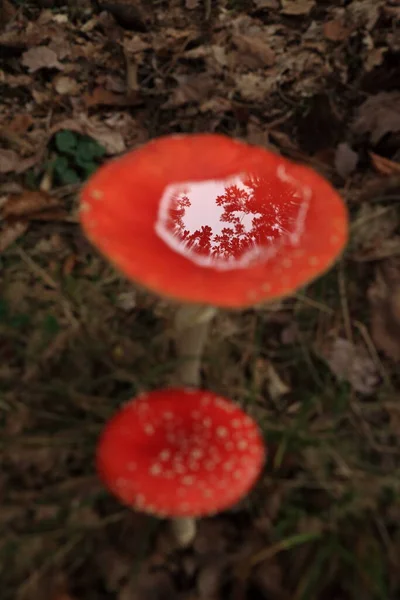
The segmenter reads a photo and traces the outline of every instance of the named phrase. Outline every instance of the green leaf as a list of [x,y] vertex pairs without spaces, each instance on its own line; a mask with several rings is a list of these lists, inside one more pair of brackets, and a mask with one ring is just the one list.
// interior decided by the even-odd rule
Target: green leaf
[[72,155],[75,154],[77,145],[77,135],[71,131],[67,130],[64,130],[57,133],[55,137],[55,143],[56,147],[59,152]]
[[53,335],[57,334],[60,330],[60,326],[58,321],[57,318],[50,314],[44,318],[43,324],[43,328],[48,334]]
[[88,163],[84,169],[84,173],[83,178],[86,179],[90,176],[95,172],[97,171],[98,167],[99,166],[94,163]]
[[75,170],[69,168],[62,172],[62,174],[60,173],[59,177],[62,184],[67,185],[78,183],[82,180],[81,179],[78,174]]
[[70,168],[68,159],[64,156],[58,156],[53,162],[53,168],[56,174],[62,176],[64,172],[68,170]]
[[84,161],[88,162],[96,158],[101,158],[105,153],[105,149],[101,146],[94,140],[88,137],[83,137],[79,142],[76,149],[76,161]]
[[9,323],[12,328],[19,329],[23,329],[29,325],[30,323],[30,316],[27,314],[22,314],[22,313],[14,316],[10,319]]

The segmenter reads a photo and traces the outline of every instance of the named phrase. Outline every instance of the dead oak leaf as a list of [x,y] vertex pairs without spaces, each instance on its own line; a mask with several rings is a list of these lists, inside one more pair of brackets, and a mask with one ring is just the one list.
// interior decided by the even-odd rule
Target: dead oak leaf
[[370,96],[358,109],[352,128],[356,134],[369,134],[372,143],[375,145],[388,133],[396,133],[400,132],[400,92],[381,92],[377,94]]
[[346,339],[338,337],[338,338],[331,340],[320,349],[320,353],[332,372],[339,381],[347,381],[352,387],[356,391],[364,395],[370,395],[374,393],[380,382],[380,377],[376,366],[374,362],[369,356],[365,348]]
[[391,176],[396,174],[400,175],[400,163],[389,159],[374,153],[370,152],[370,156],[372,164],[377,172],[382,175]]
[[0,173],[4,174],[12,172],[16,170],[18,166],[20,159],[17,153],[12,150],[0,149]]
[[7,225],[2,229],[0,229],[0,253],[4,252],[7,248],[11,245],[22,235],[26,232],[28,228],[28,224],[21,221],[17,221],[12,224]]
[[0,213],[4,219],[29,218],[36,214],[59,206],[59,201],[51,196],[51,195],[43,191],[24,190],[22,193],[16,196],[10,196],[7,201],[2,207]]
[[254,66],[265,67],[272,66],[275,62],[275,54],[268,44],[258,37],[256,37],[235,33],[232,37],[232,41],[238,50],[241,58],[246,56],[252,58],[257,64]]
[[28,68],[29,72],[33,73],[43,68],[63,70],[63,65],[59,61],[55,51],[45,46],[37,46],[23,53],[21,61],[22,65]]
[[343,41],[347,40],[351,33],[352,29],[346,25],[344,20],[340,19],[334,19],[324,23],[323,27],[323,31],[326,38],[330,41]]
[[293,16],[297,16],[308,15],[311,11],[315,4],[315,0],[281,0],[281,6],[282,4],[281,12],[286,15]]
[[393,259],[387,261],[381,269],[377,270],[375,282],[370,287],[368,291],[368,297],[370,304],[371,334],[374,342],[379,350],[383,352],[394,361],[400,361],[400,265],[398,260]]
[[206,73],[200,73],[199,75],[188,77],[181,77],[177,78],[179,83],[178,87],[173,91],[171,96],[167,102],[161,108],[173,108],[181,106],[191,102],[199,103],[208,99],[210,95],[215,89],[216,84],[215,80]]

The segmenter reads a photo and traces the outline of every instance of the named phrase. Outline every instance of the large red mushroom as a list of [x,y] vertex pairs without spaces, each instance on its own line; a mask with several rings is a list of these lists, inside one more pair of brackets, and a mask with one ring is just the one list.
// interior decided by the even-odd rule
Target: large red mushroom
[[127,403],[107,424],[101,436],[97,450],[98,471],[107,488],[124,504],[157,516],[178,518],[181,543],[189,543],[194,532],[193,518],[213,514],[230,507],[236,503],[251,489],[259,475],[264,462],[265,448],[257,424],[234,403],[211,392],[202,390],[176,388],[152,391]]
[[241,308],[290,293],[324,272],[342,251],[348,237],[348,215],[342,199],[326,180],[310,168],[296,164],[268,150],[215,134],[173,135],[157,139],[103,166],[86,184],[81,195],[81,223],[88,237],[125,275],[157,293],[182,302],[229,308]]
[[82,227],[95,246],[129,278],[161,295],[186,304],[177,314],[178,352],[191,358],[180,364],[179,383],[198,386],[200,358],[209,322],[217,307],[238,309],[289,294],[321,274],[334,262],[345,246],[348,234],[348,217],[346,208],[339,195],[326,180],[310,168],[296,164],[268,150],[215,134],[170,135],[157,139],[103,166],[86,184],[81,195],[80,211]]

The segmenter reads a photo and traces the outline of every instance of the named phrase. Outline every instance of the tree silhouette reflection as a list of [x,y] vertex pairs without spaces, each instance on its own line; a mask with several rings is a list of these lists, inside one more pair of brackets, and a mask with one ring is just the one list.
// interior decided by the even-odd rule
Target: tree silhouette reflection
[[[174,238],[176,247],[180,247],[182,253],[207,259],[211,264],[215,261],[233,263],[247,256],[255,257],[275,251],[292,236],[299,234],[302,226],[300,215],[304,199],[296,195],[296,190],[285,182],[275,179],[243,175],[230,179],[223,188],[223,193],[219,193],[207,198],[199,198],[194,192],[197,184],[186,184],[170,196],[165,227]],[[222,182],[215,188],[221,190]]]

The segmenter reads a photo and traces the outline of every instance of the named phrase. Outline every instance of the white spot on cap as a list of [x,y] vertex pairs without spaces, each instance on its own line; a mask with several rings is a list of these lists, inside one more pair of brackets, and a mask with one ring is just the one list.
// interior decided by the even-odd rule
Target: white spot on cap
[[169,411],[165,411],[163,415],[164,419],[168,420],[172,420],[174,417],[173,413]]
[[226,438],[228,434],[228,430],[225,427],[219,426],[216,430],[217,437],[222,438]]
[[292,264],[292,260],[288,258],[284,258],[282,262],[283,267],[286,268],[291,268],[293,263]]
[[270,283],[266,283],[262,284],[261,288],[265,293],[269,293],[270,292],[272,287]]
[[207,428],[211,427],[212,423],[212,422],[211,418],[207,417],[203,419],[203,423],[204,427],[208,427]]
[[204,452],[202,449],[198,448],[195,448],[191,450],[190,455],[191,458],[197,460],[195,459],[200,459],[204,456]]
[[129,482],[127,479],[119,477],[116,481],[116,486],[119,488],[125,488],[129,486]]
[[104,192],[100,190],[96,189],[95,189],[90,192],[90,195],[93,199],[97,200],[101,200],[104,196]]
[[161,464],[155,463],[150,467],[150,474],[153,475],[157,476],[157,475],[161,474],[162,470]]
[[135,502],[135,506],[137,506],[139,508],[144,508],[146,504],[146,499],[144,495],[142,494],[138,494],[136,497]]
[[308,260],[308,264],[311,266],[317,266],[320,262],[319,258],[315,256],[311,256]]
[[132,461],[130,462],[129,462],[127,466],[128,470],[129,471],[131,472],[136,470],[137,468],[137,463],[136,463]]
[[237,445],[237,448],[240,450],[244,450],[248,448],[248,442],[245,440],[240,440]]
[[239,428],[241,425],[241,421],[238,419],[233,419],[231,423],[232,427],[235,428]]
[[248,299],[252,301],[256,300],[258,295],[256,290],[248,290],[246,294]]
[[146,424],[144,427],[144,430],[146,434],[150,436],[153,435],[154,435],[155,431],[154,427],[150,424]]
[[165,449],[161,451],[159,455],[159,459],[164,462],[169,460],[171,456],[171,451],[167,449]]
[[90,211],[91,210],[91,206],[86,202],[81,202],[79,209],[79,212],[82,213],[86,213]]
[[194,485],[193,484],[195,480],[194,477],[190,475],[187,475],[183,477],[182,480],[183,485],[188,486]]

